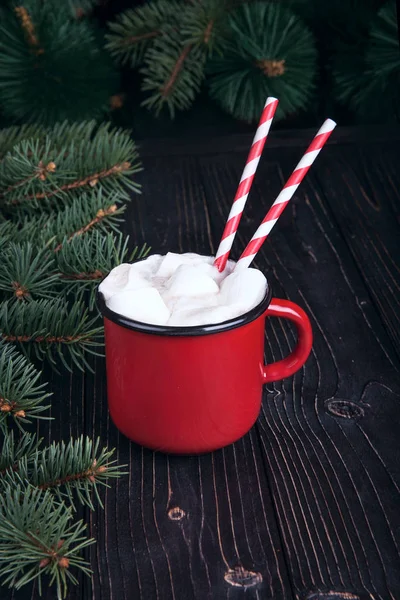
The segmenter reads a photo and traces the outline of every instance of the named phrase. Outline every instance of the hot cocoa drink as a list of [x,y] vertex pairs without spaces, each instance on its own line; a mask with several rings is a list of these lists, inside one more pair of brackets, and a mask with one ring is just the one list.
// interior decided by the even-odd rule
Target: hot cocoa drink
[[168,253],[164,256],[153,255],[144,260],[131,264],[122,264],[112,270],[99,287],[109,309],[116,313],[137,321],[157,325],[181,327],[221,323],[248,312],[262,301],[267,291],[267,280],[260,271],[250,268],[234,271],[235,265],[234,261],[229,261],[222,273],[213,265],[214,257],[188,253],[182,254]]

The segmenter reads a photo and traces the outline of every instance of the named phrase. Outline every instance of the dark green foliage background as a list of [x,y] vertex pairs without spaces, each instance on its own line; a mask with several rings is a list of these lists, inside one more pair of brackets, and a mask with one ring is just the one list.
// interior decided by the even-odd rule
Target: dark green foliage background
[[[344,125],[398,120],[400,78],[399,53],[395,33],[382,23],[383,9],[395,15],[395,0],[270,0],[269,3],[294,12],[311,34],[317,55],[296,63],[296,51],[303,52],[295,41],[291,55],[292,71],[280,78],[264,80],[252,73],[251,88],[256,93],[247,111],[237,70],[230,71],[229,62],[243,61],[243,53],[255,54],[246,44],[238,53],[227,40],[231,32],[225,8],[260,4],[259,0],[205,0],[195,3],[184,0],[128,0],[47,0],[40,16],[38,33],[46,45],[46,52],[40,55],[20,50],[27,47],[15,17],[4,19],[18,5],[35,8],[41,0],[5,0],[1,7],[3,30],[0,26],[0,126],[39,121],[47,124],[64,119],[108,118],[117,125],[131,128],[136,138],[173,136],[248,131],[255,127],[248,122],[256,120],[261,96],[267,93],[279,95],[281,102],[278,117],[283,121],[281,126],[290,128],[316,126],[328,114]],[[115,60],[115,53],[109,47],[108,35],[117,33],[132,21],[132,11],[139,6],[145,7],[139,32],[163,28],[170,40],[167,45],[155,39],[145,40]],[[165,101],[159,96],[169,65],[173,65],[182,50],[182,41],[198,45],[185,62],[187,66],[172,93]],[[201,48],[202,35],[210,14],[215,22],[208,48]],[[228,47],[229,53],[225,65],[221,55]],[[228,86],[220,75],[227,71]],[[111,99],[120,94],[115,106]],[[281,24],[276,36],[277,41],[282,28]],[[204,71],[205,59],[210,66]]]

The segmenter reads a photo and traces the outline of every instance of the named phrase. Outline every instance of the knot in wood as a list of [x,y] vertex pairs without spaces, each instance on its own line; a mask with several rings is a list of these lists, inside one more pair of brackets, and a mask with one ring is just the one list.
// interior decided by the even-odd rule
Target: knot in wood
[[347,419],[356,419],[364,416],[364,410],[362,407],[351,401],[342,399],[329,399],[325,404],[327,412],[334,416]]
[[256,62],[257,66],[262,70],[265,75],[271,78],[281,76],[285,73],[285,59],[277,60],[264,59]]
[[185,511],[179,507],[173,507],[175,508],[171,508],[168,512],[168,515],[169,519],[175,521],[179,521],[183,519],[186,515]]
[[224,578],[226,582],[235,587],[249,588],[259,584],[262,582],[262,577],[261,573],[247,570],[242,567],[235,567],[235,569],[230,569],[225,573]]

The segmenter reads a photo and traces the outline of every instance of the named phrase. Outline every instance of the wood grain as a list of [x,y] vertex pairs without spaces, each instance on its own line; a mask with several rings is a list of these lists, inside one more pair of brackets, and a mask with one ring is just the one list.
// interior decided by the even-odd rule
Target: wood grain
[[[315,337],[313,355],[306,367],[293,378],[273,385],[266,395],[257,428],[264,449],[268,472],[291,580],[298,598],[326,597],[329,592],[353,593],[356,597],[397,598],[400,590],[400,569],[397,507],[400,477],[395,429],[388,424],[399,420],[399,384],[397,355],[371,301],[369,281],[360,277],[363,273],[348,248],[332,211],[329,191],[334,188],[337,195],[342,193],[337,177],[345,172],[342,162],[329,155],[337,150],[330,147],[321,159],[325,167],[324,192],[320,191],[319,180],[312,173],[297,194],[297,201],[290,208],[258,258],[258,266],[264,270],[269,267],[269,280],[277,296],[286,295],[303,306],[312,317]],[[252,201],[256,223],[263,215],[265,190],[278,190],[284,179],[281,166],[294,154],[286,151],[261,168]],[[294,342],[293,332],[288,324],[271,321],[267,328],[266,344],[268,359],[275,360],[288,353]],[[230,170],[217,162],[208,169],[206,178],[211,186],[218,176],[220,189],[225,189],[232,177]],[[378,415],[386,412],[386,428],[377,433]],[[217,199],[225,214],[229,204],[222,192]],[[247,227],[239,237],[243,248],[248,235]],[[353,408],[355,419],[349,417],[349,406]],[[240,174],[240,163],[235,172]]]
[[[257,258],[256,265],[266,273],[276,297],[288,297],[305,308],[312,321],[314,333],[313,353],[304,368],[291,378],[267,386],[258,423],[241,441],[216,453],[197,457],[177,457],[155,454],[128,442],[113,426],[107,413],[104,360],[95,359],[95,376],[53,379],[59,391],[52,410],[57,419],[47,434],[56,437],[84,431],[117,448],[119,462],[127,464],[129,474],[104,492],[105,510],[90,514],[90,527],[98,542],[91,552],[93,586],[86,580],[68,597],[98,600],[285,599],[292,600],[395,600],[400,597],[400,453],[397,430],[400,417],[398,298],[399,277],[399,175],[396,143],[368,142],[366,134],[337,133],[316,163]],[[125,227],[133,245],[146,240],[155,252],[178,251],[214,252],[244,164],[248,137],[193,145],[152,143],[142,148],[145,164],[143,196],[132,199]],[[238,257],[307,144],[307,135],[282,135],[265,150],[235,243],[234,257]],[[270,319],[266,328],[266,359],[277,360],[288,353],[295,343],[295,334],[288,322]],[[36,593],[7,597],[37,599]]]

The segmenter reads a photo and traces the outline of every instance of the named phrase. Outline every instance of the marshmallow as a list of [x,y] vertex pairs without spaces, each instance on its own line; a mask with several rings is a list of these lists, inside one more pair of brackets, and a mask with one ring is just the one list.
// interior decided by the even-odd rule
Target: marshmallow
[[99,290],[103,295],[106,302],[114,295],[123,289],[128,282],[128,275],[131,265],[127,263],[122,263],[113,269],[107,277],[103,280],[99,286]]
[[212,259],[212,257],[203,257],[197,254],[193,253],[175,254],[177,253],[168,252],[165,256],[161,262],[158,269],[155,274],[155,277],[162,278],[168,278],[172,276],[178,268],[182,265],[194,265],[202,263],[206,259]]
[[214,258],[191,253],[181,254],[169,253],[165,256],[155,255],[131,265],[123,264],[113,270],[100,286],[100,291],[104,294],[107,305],[111,310],[134,320],[157,325],[184,326],[208,325],[225,322],[248,312],[263,300],[267,287],[267,280],[259,270],[249,268],[234,272],[235,263],[229,260],[222,274],[213,266]]
[[210,276],[199,270],[196,266],[184,265],[180,265],[170,278],[166,286],[165,297],[187,297],[211,295],[219,292],[219,288],[217,284]]
[[248,268],[237,272],[234,272],[227,276],[222,283],[220,288],[221,304],[228,305],[232,305],[236,304],[244,309],[240,312],[246,312],[258,305],[264,298],[266,291],[266,278],[259,270]]
[[[228,264],[223,272],[219,272],[218,268],[208,263],[203,263],[196,265],[196,269],[212,278],[217,284],[219,286],[227,275],[231,273],[233,269],[234,265],[233,260],[228,262],[232,264]],[[233,262],[233,267],[232,265]]]
[[[178,312],[184,310],[193,310],[204,309],[205,303],[205,296],[197,296],[189,297],[185,296],[181,297],[169,297],[164,294],[164,300],[171,311],[172,312]],[[206,298],[207,307],[214,307],[219,306],[219,294],[213,294]]]
[[167,324],[170,326],[186,326],[207,325],[221,323],[232,318],[232,312],[229,307],[221,306],[217,306],[212,308],[201,308],[188,310],[174,311],[171,316]]
[[161,255],[152,255],[143,260],[140,260],[130,265],[129,276],[129,280],[136,277],[136,275],[140,275],[145,278],[149,280],[154,276],[160,265],[163,258]]
[[127,290],[135,290],[144,288],[149,287],[147,288],[153,287],[150,279],[146,278],[140,274],[130,271],[128,275],[128,281],[124,289]]
[[165,325],[170,317],[170,312],[164,302],[159,292],[154,288],[143,288],[135,290],[124,290],[114,295],[108,300],[107,305],[111,310],[119,314],[134,320],[159,325]]

